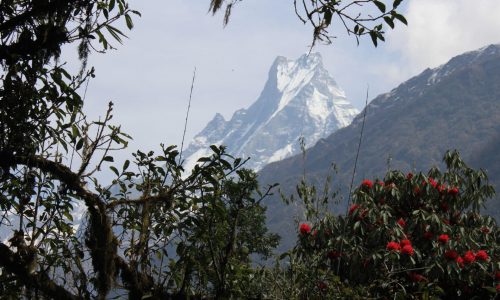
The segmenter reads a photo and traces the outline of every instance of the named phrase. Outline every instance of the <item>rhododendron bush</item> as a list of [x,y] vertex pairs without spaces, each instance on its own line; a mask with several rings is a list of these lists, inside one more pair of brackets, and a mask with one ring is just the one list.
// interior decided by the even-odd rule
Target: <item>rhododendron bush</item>
[[444,158],[446,169],[443,173],[434,167],[427,173],[404,173],[397,171],[389,171],[383,180],[364,180],[352,195],[353,204],[349,208],[347,214],[336,215],[328,214],[315,220],[308,220],[308,231],[300,230],[298,243],[293,252],[295,263],[308,265],[315,277],[310,279],[317,293],[325,295],[338,292],[339,281],[354,287],[362,285],[371,297],[408,298],[433,295],[445,299],[469,299],[474,296],[483,299],[494,298],[500,286],[500,273],[498,231],[495,219],[481,214],[480,209],[486,200],[494,195],[494,190],[488,183],[486,175],[482,170],[477,171],[467,167],[456,152],[447,152]]

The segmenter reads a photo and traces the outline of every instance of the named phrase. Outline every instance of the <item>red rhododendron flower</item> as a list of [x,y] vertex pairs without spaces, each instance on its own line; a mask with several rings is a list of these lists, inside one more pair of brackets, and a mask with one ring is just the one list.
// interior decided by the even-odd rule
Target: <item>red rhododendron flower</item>
[[327,289],[327,284],[325,282],[321,281],[318,283],[318,287],[320,290],[324,290]]
[[392,241],[387,244],[387,250],[391,251],[395,250],[393,251],[399,251],[401,248],[400,244],[396,242]]
[[407,245],[411,245],[411,241],[407,239],[405,239],[400,242],[400,246],[403,247]]
[[446,234],[442,234],[438,237],[438,241],[443,244],[446,244],[449,240],[449,236]]
[[423,235],[423,236],[425,239],[429,239],[429,240],[433,238],[433,233],[428,231],[426,231]]
[[311,229],[309,225],[305,223],[304,223],[300,225],[299,230],[302,235],[306,235],[306,234],[310,233]]
[[442,184],[443,185],[439,185],[437,188],[438,192],[443,193],[446,191],[446,186]]
[[475,260],[475,256],[473,252],[472,251],[468,251],[464,254],[463,259],[463,261],[468,264],[473,263]]
[[362,181],[362,186],[369,188],[369,189],[373,187],[373,184],[371,180],[366,179]]
[[449,189],[448,190],[448,194],[452,196],[454,196],[458,195],[459,191],[460,190],[456,187],[454,187]]
[[481,229],[481,233],[482,232],[486,234],[488,234],[490,231],[488,227],[482,227]]
[[460,257],[457,257],[455,261],[456,261],[460,268],[463,268],[464,264],[464,260],[463,258],[459,256]]
[[358,204],[354,204],[350,207],[349,211],[349,215],[352,215],[350,214],[354,213],[354,211],[360,207]]
[[457,260],[455,259],[459,258],[459,256],[457,252],[458,251],[452,250],[446,250],[444,254],[446,258],[452,260]]
[[377,181],[377,184],[383,187],[385,184],[383,181]]
[[415,272],[410,272],[409,275],[411,281],[416,282],[426,281],[428,279],[422,275],[419,274]]
[[414,193],[417,195],[421,194],[420,193],[420,189],[417,185],[414,189]]
[[401,253],[411,255],[409,256],[413,256],[414,252],[414,250],[412,246],[410,245],[405,245],[403,248],[402,246]]
[[366,217],[368,213],[368,209],[363,209],[359,215],[357,219],[357,220],[361,220],[365,218]]
[[428,180],[431,185],[435,188],[437,187],[437,182],[432,178],[430,176]]
[[400,218],[397,222],[401,227],[405,227],[406,225],[406,221],[404,219]]
[[479,260],[486,261],[488,260],[489,256],[487,252],[483,250],[479,250],[475,255],[475,258]]
[[327,254],[327,257],[330,259],[334,259],[340,257],[341,255],[341,253],[334,250],[331,251],[330,250]]
[[413,175],[410,171],[407,175],[407,179],[410,180],[413,178]]

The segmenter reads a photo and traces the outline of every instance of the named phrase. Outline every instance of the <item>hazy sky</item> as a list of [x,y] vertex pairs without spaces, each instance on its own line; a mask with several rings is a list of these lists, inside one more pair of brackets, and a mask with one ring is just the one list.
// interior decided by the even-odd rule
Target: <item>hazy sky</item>
[[[121,154],[122,157],[137,149],[156,149],[159,143],[180,145],[193,70],[196,65],[197,72],[186,138],[186,144],[219,111],[228,120],[235,110],[247,107],[256,100],[266,80],[268,70],[276,56],[280,55],[295,59],[309,50],[312,34],[311,28],[301,23],[294,13],[292,0],[244,0],[235,7],[229,25],[223,29],[221,15],[213,16],[207,12],[210,0],[159,0],[137,1],[130,0],[130,5],[142,13],[142,18],[135,18],[135,27],[123,45],[117,45],[118,50],[103,55],[93,54],[89,63],[96,68],[97,77],[90,82],[86,99],[86,111],[92,116],[103,115],[109,99],[115,103],[115,122],[134,138],[129,150]],[[410,23],[408,27],[398,23],[397,29],[386,36],[387,42],[375,49],[367,38],[357,47],[354,37],[347,37],[342,30],[334,32],[339,36],[330,46],[319,46],[314,49],[322,54],[325,66],[357,108],[362,108],[367,85],[370,86],[370,99],[381,93],[386,92],[428,67],[436,67],[455,55],[493,43],[500,43],[500,0],[405,0],[404,13]]]

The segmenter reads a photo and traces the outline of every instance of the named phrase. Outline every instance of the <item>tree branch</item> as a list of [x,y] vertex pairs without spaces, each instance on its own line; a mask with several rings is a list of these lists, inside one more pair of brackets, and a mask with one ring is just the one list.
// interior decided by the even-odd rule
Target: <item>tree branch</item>
[[13,274],[26,286],[33,289],[38,289],[48,296],[53,299],[67,299],[74,300],[82,298],[76,296],[54,282],[45,273],[41,272],[30,274],[27,269],[27,267],[22,261],[20,262],[15,253],[10,250],[4,243],[0,243],[0,265],[7,271]]

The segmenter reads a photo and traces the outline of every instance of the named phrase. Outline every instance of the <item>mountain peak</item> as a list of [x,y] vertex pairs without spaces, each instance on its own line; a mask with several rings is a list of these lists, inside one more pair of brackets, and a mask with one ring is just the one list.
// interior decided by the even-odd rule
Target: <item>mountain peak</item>
[[293,91],[299,86],[313,79],[313,77],[323,74],[328,73],[323,67],[322,59],[320,53],[312,53],[310,54],[304,54],[296,60],[283,59],[279,58],[279,62],[274,70],[276,73],[277,86],[278,90],[284,93],[288,91]]
[[313,65],[315,66],[320,65],[322,66],[322,57],[320,53],[318,52],[313,52],[311,53],[304,54],[296,61],[300,63],[298,64],[310,66]]
[[210,144],[225,144],[231,155],[244,158],[251,157],[247,167],[259,169],[268,163],[283,159],[300,151],[299,138],[306,137],[306,146],[308,147],[340,128],[347,126],[358,112],[347,100],[343,91],[323,67],[321,55],[317,52],[303,55],[296,60],[291,60],[280,55],[276,58],[269,72],[269,76],[264,88],[259,97],[248,109],[241,109],[235,112],[229,121],[225,121],[221,115],[216,115],[203,131],[197,135],[186,151],[186,170],[193,166],[199,157],[209,154],[207,149]]

